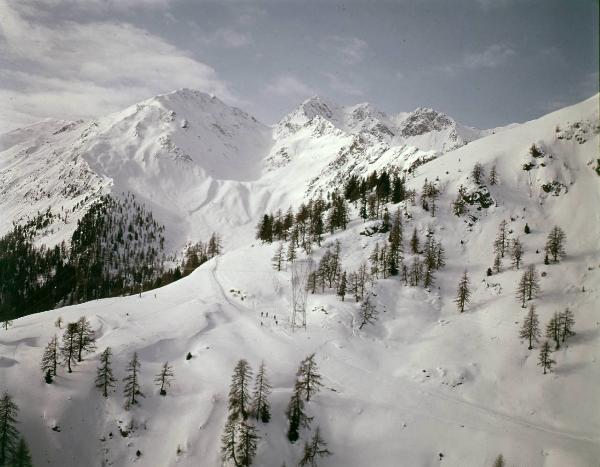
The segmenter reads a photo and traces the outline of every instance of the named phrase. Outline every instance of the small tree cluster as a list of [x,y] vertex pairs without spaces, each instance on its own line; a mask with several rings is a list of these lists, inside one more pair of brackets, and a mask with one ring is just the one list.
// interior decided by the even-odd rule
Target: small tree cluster
[[525,270],[518,284],[516,294],[517,298],[521,301],[523,309],[525,307],[526,301],[535,298],[540,290],[539,277],[535,265],[532,264]]
[[546,326],[546,337],[555,341],[555,350],[560,349],[560,344],[565,342],[570,337],[574,335],[573,328],[575,322],[573,313],[568,307],[562,312],[555,312],[553,316]]
[[255,427],[249,420],[250,416],[267,424],[270,419],[270,407],[268,399],[271,389],[266,373],[266,367],[263,361],[255,378],[253,397],[250,396],[250,382],[252,378],[252,370],[247,361],[242,359],[236,365],[233,372],[228,401],[228,417],[221,440],[222,444],[221,449],[223,462],[232,462],[237,467],[245,467],[251,465],[256,454],[259,436]]
[[185,276],[189,274],[198,267],[218,255],[222,253],[222,243],[220,235],[217,233],[213,233],[207,243],[200,241],[187,247],[185,253],[185,257],[182,266],[182,275]]
[[286,413],[288,420],[288,439],[293,443],[299,438],[301,429],[309,427],[312,417],[306,416],[304,401],[309,402],[312,396],[318,392],[322,386],[321,376],[318,372],[318,368],[315,359],[314,353],[304,359],[301,363],[297,372],[297,377],[293,393],[287,408]]
[[436,208],[436,202],[440,195],[440,187],[433,182],[429,182],[425,179],[424,185],[422,189],[421,200],[423,209],[431,212],[431,216],[435,218]]
[[566,254],[565,250],[566,240],[566,236],[563,230],[559,226],[554,226],[548,235],[547,241],[545,247],[547,255],[551,256],[554,262],[558,262],[560,258],[563,258]]
[[84,352],[90,352],[95,349],[95,334],[89,322],[85,317],[81,317],[77,322],[72,323],[68,323],[62,338],[62,345],[60,351],[63,363],[66,364],[69,373],[72,373],[72,366],[82,361]]

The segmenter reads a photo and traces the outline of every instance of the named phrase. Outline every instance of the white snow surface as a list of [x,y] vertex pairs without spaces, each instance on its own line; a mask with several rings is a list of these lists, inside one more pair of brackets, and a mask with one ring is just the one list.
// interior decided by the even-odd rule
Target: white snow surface
[[[0,388],[10,391],[21,410],[19,428],[27,437],[36,466],[219,466],[220,437],[227,414],[227,397],[232,369],[239,358],[247,358],[255,370],[264,359],[273,385],[271,423],[256,425],[261,436],[255,466],[297,465],[308,430],[294,446],[287,441],[285,411],[300,360],[314,351],[325,386],[306,407],[334,454],[318,463],[322,466],[490,466],[501,452],[509,466],[597,467],[600,456],[600,211],[600,178],[595,172],[598,155],[598,96],[535,120],[474,141],[418,167],[407,183],[420,191],[424,181],[439,178],[443,189],[435,219],[417,205],[407,207],[413,218],[404,222],[405,243],[415,226],[422,236],[430,224],[447,251],[447,266],[438,273],[433,290],[405,286],[396,278],[376,280],[373,290],[380,315],[375,324],[358,330],[358,307],[349,296],[343,303],[332,293],[308,295],[308,330],[290,330],[290,271],[275,272],[269,263],[276,246],[254,241],[252,228],[262,212],[301,200],[313,180],[321,187],[350,170],[369,172],[390,163],[403,165],[415,151],[395,150],[384,141],[378,151],[373,143],[339,161],[331,156],[361,138],[338,119],[315,114],[304,122],[297,114],[289,122],[299,125],[273,143],[269,128],[207,96],[187,91],[213,109],[201,119],[180,93],[153,99],[93,123],[43,122],[36,128],[15,131],[1,138],[2,225],[47,200],[74,203],[81,198],[61,197],[60,187],[44,188],[43,179],[65,174],[65,183],[73,181],[67,169],[87,174],[81,195],[109,190],[131,190],[151,206],[156,216],[182,239],[205,228],[226,233],[225,252],[176,283],[141,295],[100,300],[20,318],[0,334]],[[502,219],[525,246],[524,265],[535,264],[544,275],[536,305],[543,327],[555,311],[569,307],[575,312],[575,336],[552,357],[558,362],[552,373],[543,375],[537,364],[538,346],[531,352],[517,335],[525,312],[515,298],[515,288],[521,274],[505,258],[502,272],[486,278],[485,271],[493,262],[492,242]],[[43,347],[58,330],[52,325],[59,315],[67,322],[88,316],[98,335],[98,348],[68,375],[63,368],[53,385],[44,384],[39,364]],[[93,383],[100,352],[109,345],[113,349],[115,376],[120,379],[134,350],[141,356],[144,399],[130,411],[123,410],[122,382],[108,401],[101,397]],[[470,212],[479,219],[471,226],[451,213],[450,206],[460,184],[470,187],[469,172],[480,161],[488,174],[494,164],[500,181],[489,189],[496,204],[486,210]],[[365,225],[354,213],[348,230],[326,237],[325,245],[340,239],[344,269],[355,270],[386,235],[359,236]],[[560,225],[567,234],[567,257],[558,264],[543,265],[545,237],[553,225]],[[473,296],[464,314],[459,314],[453,302],[457,280],[465,268],[470,272]],[[174,365],[176,381],[166,397],[159,396],[151,381],[166,359]],[[286,147],[289,162],[267,171],[258,147],[272,151]],[[44,197],[23,203],[25,188],[36,172]],[[532,142],[546,153],[529,172],[522,169]],[[586,127],[582,138],[558,138],[561,129]],[[556,180],[565,187],[557,197],[547,193],[540,186]],[[133,420],[137,428],[125,439],[118,430]],[[64,151],[70,153],[70,162],[48,162]],[[214,123],[225,131],[200,133]],[[527,236],[522,232],[526,221],[533,231]]]

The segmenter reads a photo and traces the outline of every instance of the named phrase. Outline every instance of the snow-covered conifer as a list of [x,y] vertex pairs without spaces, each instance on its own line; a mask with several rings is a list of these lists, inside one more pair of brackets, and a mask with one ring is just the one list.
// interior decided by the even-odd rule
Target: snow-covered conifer
[[457,289],[457,296],[454,302],[457,304],[458,308],[461,313],[463,312],[466,304],[469,303],[471,293],[469,289],[469,279],[467,271],[465,270],[459,281]]
[[159,395],[166,396],[167,392],[167,388],[169,388],[174,378],[174,371],[172,367],[167,360],[162,366],[160,372],[156,375],[154,380],[155,384],[159,387]]

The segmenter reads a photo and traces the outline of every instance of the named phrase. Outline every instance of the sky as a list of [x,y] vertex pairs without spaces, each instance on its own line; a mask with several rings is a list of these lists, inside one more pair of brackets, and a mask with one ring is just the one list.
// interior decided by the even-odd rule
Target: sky
[[46,118],[83,119],[104,115],[153,96],[186,87],[215,94],[226,103],[240,107],[268,125],[276,122],[306,99],[317,94],[344,106],[368,101],[389,115],[427,106],[446,113],[462,123],[483,129],[526,121],[587,98],[599,92],[598,0],[399,0],[395,1],[271,0],[267,1],[143,0],[0,0],[0,133]]

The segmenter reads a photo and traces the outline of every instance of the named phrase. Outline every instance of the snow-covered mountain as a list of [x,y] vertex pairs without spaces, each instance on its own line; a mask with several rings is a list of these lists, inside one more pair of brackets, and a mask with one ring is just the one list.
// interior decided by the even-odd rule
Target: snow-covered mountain
[[[181,90],[93,122],[45,122],[0,138],[0,206],[3,232],[15,221],[50,208],[70,215],[38,239],[49,242],[63,237],[98,193],[132,191],[166,227],[174,249],[183,241],[214,230],[225,235],[225,253],[200,266],[193,274],[162,288],[133,296],[92,301],[21,318],[0,333],[0,390],[8,390],[20,407],[19,429],[26,435],[36,464],[67,467],[84,465],[221,466],[219,446],[227,415],[227,396],[232,368],[243,357],[255,368],[264,360],[273,386],[271,423],[257,423],[260,438],[255,466],[298,465],[303,443],[289,444],[285,414],[299,361],[314,351],[325,386],[305,406],[334,454],[319,461],[319,466],[490,466],[501,452],[508,465],[540,467],[591,467],[600,459],[600,328],[597,305],[600,301],[600,190],[598,96],[527,123],[469,141],[452,150],[447,116],[423,109],[400,117],[388,117],[365,105],[344,109],[317,99],[309,100],[272,129],[204,94]],[[307,296],[307,330],[290,330],[291,267],[276,272],[270,262],[278,246],[255,241],[253,227],[265,212],[297,204],[311,194],[337,186],[351,174],[365,175],[391,165],[407,172],[407,188],[420,192],[425,182],[435,180],[440,191],[436,216],[408,199],[388,209],[402,212],[406,264],[415,261],[407,242],[414,230],[423,241],[430,230],[446,249],[446,264],[428,289],[403,284],[399,276],[375,279],[370,291],[380,317],[360,330],[360,305],[347,296],[342,302],[332,289]],[[556,311],[574,310],[576,334],[554,354],[555,370],[545,376],[537,365],[539,345],[531,352],[518,334],[526,312],[514,296],[524,266],[534,264],[540,272],[540,294],[534,301],[543,329]],[[58,330],[53,325],[59,315],[68,323],[86,315],[96,332],[98,348],[69,374],[62,368],[53,384],[45,385],[39,364],[43,347]],[[354,272],[389,235],[375,232],[378,221],[363,222],[353,206],[348,229],[325,235],[323,246],[313,248],[316,262],[339,239],[343,269]],[[502,219],[511,238],[520,238],[525,251],[519,271],[504,257],[499,271],[488,277],[486,270],[494,264],[493,242]],[[143,399],[130,412],[123,409],[122,378],[133,351],[140,355]],[[113,350],[117,392],[105,400],[93,385],[99,354],[109,345]],[[558,263],[544,264],[545,238],[554,224],[563,228],[567,236],[566,257]],[[489,195],[492,202],[483,207],[473,204],[461,218],[450,209],[462,185],[469,195]],[[176,379],[166,398],[158,395],[151,381],[166,359],[174,365]],[[458,313],[454,301],[458,279],[466,268],[471,278],[471,300],[463,314]],[[479,162],[485,173],[483,184],[474,183],[470,170]],[[491,185],[488,176],[493,167],[498,180]],[[304,428],[301,441],[308,440],[312,432]]]
[[317,97],[308,99],[271,129],[241,110],[227,106],[214,96],[187,89],[149,99],[117,113],[91,121],[70,122],[50,120],[0,136],[0,208],[4,214],[0,222],[0,233],[6,233],[14,222],[22,222],[49,208],[60,216],[37,240],[51,245],[69,237],[77,221],[102,194],[134,193],[167,228],[167,242],[171,250],[177,250],[187,242],[207,237],[213,230],[223,232],[226,241],[234,241],[239,235],[229,235],[233,227],[249,226],[266,209],[285,208],[320,190],[327,191],[337,187],[351,174],[362,176],[370,171],[394,165],[405,169],[474,140],[486,132],[461,126],[445,115],[429,109],[419,109],[401,118],[392,119],[368,104],[341,107]]

